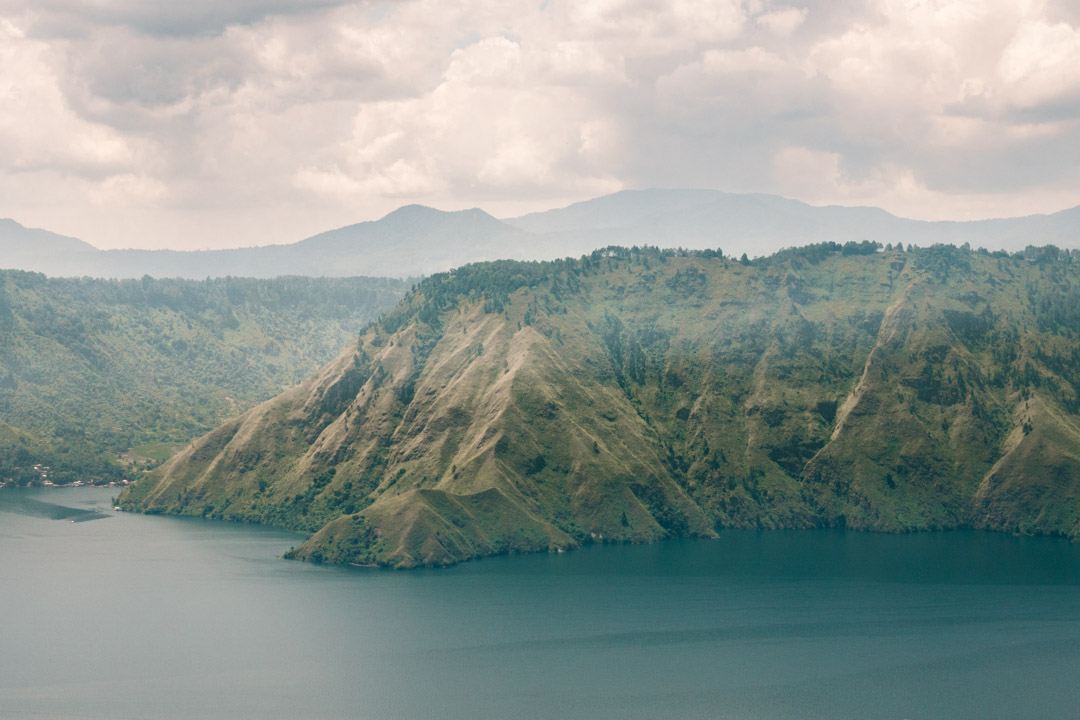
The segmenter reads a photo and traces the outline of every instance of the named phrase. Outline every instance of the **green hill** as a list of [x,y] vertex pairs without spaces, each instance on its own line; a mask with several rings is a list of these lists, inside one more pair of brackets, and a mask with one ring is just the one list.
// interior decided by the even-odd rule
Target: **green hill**
[[408,288],[402,281],[369,278],[252,280],[232,278],[206,281],[57,279],[20,271],[0,271],[0,480],[26,476],[27,463],[55,466],[58,481],[71,480],[87,475],[118,475],[122,469],[113,460],[116,454],[136,447],[136,455],[152,458],[167,454],[171,443],[185,443],[308,376],[379,314],[394,306]]
[[826,244],[782,252],[751,264],[704,253],[610,248],[574,261],[478,264],[431,277],[316,375],[203,437],[130,490],[122,501],[134,509],[271,523],[312,533],[293,555],[318,561],[407,566],[450,563],[494,553],[561,549],[592,541],[649,541],[669,536],[707,536],[724,527],[783,528],[838,526],[881,531],[974,527],[1080,536],[1080,256],[1048,247],[1013,256],[950,247],[881,251],[872,243]]

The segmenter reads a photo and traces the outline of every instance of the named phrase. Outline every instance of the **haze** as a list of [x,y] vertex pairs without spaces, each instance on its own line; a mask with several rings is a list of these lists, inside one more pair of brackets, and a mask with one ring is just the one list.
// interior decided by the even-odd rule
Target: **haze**
[[164,1],[160,0],[0,0],[0,216],[81,238],[101,248],[219,248],[291,242],[326,229],[372,218],[414,201],[448,210],[479,206],[500,218],[553,207],[627,188],[692,187],[779,194],[817,204],[873,205],[916,219],[969,219],[1051,212],[1076,205],[1080,196],[1080,6],[1066,0],[914,0],[650,2],[646,0],[445,3],[433,2],[356,3],[321,0]]

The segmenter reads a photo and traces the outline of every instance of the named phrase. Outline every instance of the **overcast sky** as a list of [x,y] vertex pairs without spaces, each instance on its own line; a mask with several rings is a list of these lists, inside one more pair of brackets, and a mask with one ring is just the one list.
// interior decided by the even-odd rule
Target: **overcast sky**
[[0,0],[0,216],[81,238],[100,247],[199,248],[292,242],[319,231],[380,216],[407,202],[447,209],[481,207],[501,217],[554,207],[626,188],[691,187],[780,194],[816,204],[868,204],[919,219],[965,219],[1051,212],[1080,204],[1080,3],[1073,0],[675,0],[566,0],[362,3],[315,0]]

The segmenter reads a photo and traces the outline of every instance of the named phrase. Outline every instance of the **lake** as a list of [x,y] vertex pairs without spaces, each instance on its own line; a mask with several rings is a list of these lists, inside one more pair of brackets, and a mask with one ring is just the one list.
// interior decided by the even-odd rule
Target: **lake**
[[109,489],[0,489],[0,714],[4,718],[403,718],[910,718],[1076,718],[1080,704],[1080,547],[1062,540],[967,532],[890,536],[838,531],[726,532],[716,541],[673,541],[650,546],[596,546],[565,554],[497,558],[441,570],[397,571],[320,567],[280,559],[299,536],[266,528],[112,512]]

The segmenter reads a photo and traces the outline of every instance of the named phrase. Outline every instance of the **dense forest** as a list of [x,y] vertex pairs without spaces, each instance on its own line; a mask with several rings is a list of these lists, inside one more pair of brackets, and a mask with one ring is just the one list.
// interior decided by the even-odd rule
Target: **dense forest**
[[542,263],[498,262],[473,265],[430,277],[323,369],[302,384],[209,433],[135,486],[123,499],[131,508],[269,523],[313,534],[293,555],[313,560],[394,565],[445,564],[492,553],[557,549],[598,541],[647,541],[669,536],[710,535],[725,527],[782,528],[837,526],[883,531],[976,527],[1080,537],[1080,254],[1044,246],[1009,255],[949,246],[920,248],[854,242],[813,244],[757,260],[726,258],[721,252],[609,247],[578,259]]
[[121,478],[150,461],[159,461],[175,449],[227,419],[309,376],[370,322],[397,303],[409,288],[404,281],[369,278],[324,279],[289,277],[267,280],[228,278],[203,281],[144,279],[138,280],[65,279],[18,271],[0,271],[0,480],[19,483]]

